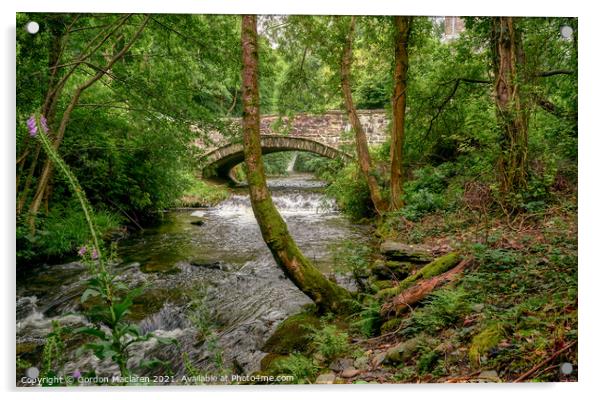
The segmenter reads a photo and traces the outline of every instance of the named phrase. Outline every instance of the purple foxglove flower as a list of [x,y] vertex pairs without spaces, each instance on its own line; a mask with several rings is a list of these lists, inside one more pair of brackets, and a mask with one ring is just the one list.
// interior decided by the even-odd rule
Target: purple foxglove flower
[[43,132],[47,134],[49,130],[48,128],[47,121],[47,120],[43,114],[40,118],[40,123],[42,127]]
[[78,254],[80,257],[84,255],[87,251],[87,250],[86,246],[82,246],[78,251]]
[[37,134],[38,129],[37,126],[36,120],[34,115],[32,115],[27,121],[27,127],[30,134],[30,136],[35,137]]
[[79,370],[75,370],[72,375],[73,378],[77,379],[81,377],[81,372]]
[[96,249],[93,249],[91,254],[91,258],[94,260],[96,260],[98,257],[98,253]]

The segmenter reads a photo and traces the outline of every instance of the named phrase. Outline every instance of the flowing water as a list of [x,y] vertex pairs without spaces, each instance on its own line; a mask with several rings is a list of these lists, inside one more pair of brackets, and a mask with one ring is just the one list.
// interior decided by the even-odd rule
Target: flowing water
[[[204,371],[215,369],[220,355],[224,366],[241,373],[250,373],[259,369],[259,362],[265,354],[260,348],[282,319],[296,312],[311,301],[291,283],[278,268],[263,241],[244,190],[213,208],[167,212],[161,224],[134,234],[120,242],[118,250],[120,261],[114,268],[115,273],[132,287],[145,286],[145,291],[135,302],[130,318],[138,323],[143,331],[179,340],[179,347],[161,344],[154,340],[134,345],[129,366],[134,367],[143,359],[156,358],[170,361],[172,373],[178,376],[186,373],[182,354],[187,352],[192,364]],[[52,327],[52,320],[58,320],[62,326],[79,326],[86,323],[79,301],[87,274],[85,267],[75,262],[41,267],[17,278],[17,351],[21,358],[39,366],[43,342]],[[323,196],[323,183],[307,175],[297,174],[285,178],[271,179],[269,183],[275,204],[285,219],[292,235],[303,252],[326,275],[334,275],[332,265],[334,249],[344,240],[364,241],[363,227],[350,224],[336,209],[334,201]],[[75,356],[74,352],[79,343],[67,343],[68,360],[63,373],[94,370],[101,376],[119,375],[117,367],[110,362],[101,362],[90,354]],[[214,337],[210,340],[199,336],[199,324],[208,319],[213,326]],[[351,287],[351,280],[337,274],[336,279],[344,286]]]

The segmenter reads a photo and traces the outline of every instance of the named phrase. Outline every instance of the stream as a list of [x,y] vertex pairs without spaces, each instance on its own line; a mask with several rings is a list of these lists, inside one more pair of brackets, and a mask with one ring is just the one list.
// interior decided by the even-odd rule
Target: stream
[[[156,336],[177,339],[179,346],[160,344],[155,339],[133,345],[128,366],[134,368],[144,359],[158,358],[170,362],[170,375],[181,376],[187,373],[182,356],[186,352],[191,363],[201,371],[215,371],[217,361],[236,373],[247,374],[260,369],[260,361],[266,355],[259,349],[282,320],[298,311],[311,301],[288,280],[276,264],[262,239],[245,189],[217,206],[210,208],[167,212],[160,224],[132,234],[118,243],[119,263],[112,268],[118,277],[132,287],[143,285],[146,289],[135,302],[129,317],[138,323],[143,332],[153,332]],[[89,276],[85,267],[78,262],[38,267],[17,277],[16,326],[17,355],[40,369],[43,344],[54,320],[67,327],[76,327],[86,323],[79,300]],[[339,213],[333,200],[323,194],[324,183],[306,174],[292,174],[287,177],[268,180],[274,202],[288,224],[289,230],[303,252],[327,276],[335,275],[332,266],[334,249],[344,240],[366,241],[365,227],[352,224]],[[81,343],[66,342],[64,374],[94,370],[98,376],[120,375],[117,367],[111,360],[102,362],[90,353],[75,356],[75,351]],[[202,322],[209,316],[212,324],[213,340],[198,336],[199,315]],[[351,278],[336,274],[337,283],[353,289]],[[150,367],[144,373],[165,372],[165,368]]]

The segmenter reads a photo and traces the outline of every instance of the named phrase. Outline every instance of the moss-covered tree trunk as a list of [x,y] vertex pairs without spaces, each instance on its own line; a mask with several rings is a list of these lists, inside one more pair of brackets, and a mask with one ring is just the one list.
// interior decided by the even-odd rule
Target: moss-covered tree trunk
[[276,262],[288,278],[305,294],[312,299],[321,311],[343,312],[349,307],[350,294],[344,289],[335,284],[322,275],[301,252],[288,231],[287,225],[274,205],[267,186],[262,156],[260,137],[260,121],[258,75],[258,47],[256,25],[256,16],[246,14],[242,19],[242,59],[243,63],[242,82],[243,121],[242,119],[244,152],[251,203],[257,221],[261,230],[262,235]]
[[345,105],[349,120],[355,134],[355,142],[359,165],[368,185],[372,202],[377,213],[381,214],[387,207],[386,201],[382,197],[380,189],[372,163],[369,151],[367,139],[365,132],[360,121],[353,101],[351,87],[351,74],[352,54],[355,26],[355,17],[351,17],[351,21],[345,45],[343,51],[341,63],[341,84]]
[[525,69],[525,59],[520,31],[516,29],[515,18],[509,17],[494,17],[492,21],[491,41],[494,75],[494,95],[498,122],[501,132],[501,154],[498,160],[498,176],[501,193],[513,193],[526,187],[527,181],[527,156],[529,108],[526,97],[521,94],[527,75]]
[[409,67],[408,46],[412,21],[412,17],[404,16],[394,16],[395,34],[395,58],[394,81],[394,89],[392,101],[393,115],[391,139],[391,166],[390,189],[391,194],[390,205],[390,210],[399,210],[403,205],[403,156],[405,132],[406,96],[408,65]]

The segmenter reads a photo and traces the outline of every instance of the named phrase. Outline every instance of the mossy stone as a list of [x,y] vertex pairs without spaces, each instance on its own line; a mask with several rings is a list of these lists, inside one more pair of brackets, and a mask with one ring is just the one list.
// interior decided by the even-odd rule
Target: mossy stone
[[284,355],[289,354],[294,352],[307,353],[309,345],[311,341],[308,336],[311,332],[311,328],[317,328],[320,324],[319,318],[315,315],[307,312],[304,312],[290,316],[279,324],[275,332],[270,336],[261,349],[263,352]]
[[382,324],[380,330],[381,334],[392,332],[399,328],[399,327],[403,321],[403,319],[399,318],[394,318],[387,321]]
[[373,282],[372,282],[371,286],[375,291],[379,291],[388,288],[390,288],[396,285],[396,282],[391,280],[377,280]]
[[371,274],[380,280],[388,280],[392,279],[401,280],[405,278],[411,274],[417,267],[413,264],[409,262],[398,261],[390,260],[376,260],[372,265],[370,270]]
[[157,262],[148,262],[141,266],[140,270],[145,273],[156,273],[171,274],[175,274],[181,272],[180,268],[172,264]]
[[419,337],[415,337],[399,344],[387,350],[384,361],[385,364],[393,364],[393,365],[410,360],[417,351],[419,347],[419,345],[423,342],[423,338]]
[[269,353],[261,360],[260,365],[261,371],[266,372],[271,372],[275,367],[276,363],[280,360],[285,359],[287,356],[281,354]]
[[391,260],[403,261],[419,263],[427,263],[432,261],[433,257],[428,251],[428,250],[419,246],[410,245],[403,243],[391,241],[384,241],[380,247],[380,253],[388,259]]

